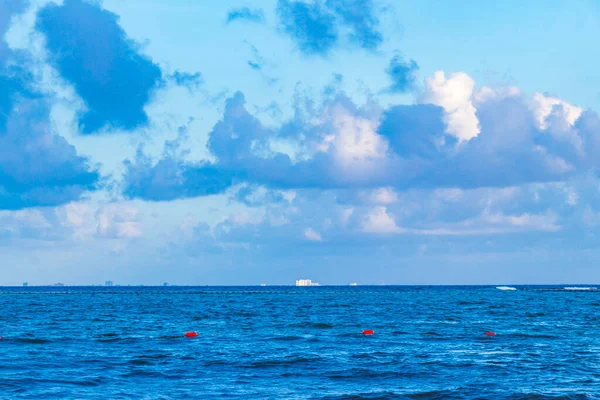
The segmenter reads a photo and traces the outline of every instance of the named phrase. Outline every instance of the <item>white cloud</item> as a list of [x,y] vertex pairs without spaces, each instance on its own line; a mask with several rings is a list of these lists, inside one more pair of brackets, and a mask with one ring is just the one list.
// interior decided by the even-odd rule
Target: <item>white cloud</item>
[[483,87],[479,90],[473,96],[475,103],[483,103],[487,101],[494,100],[499,100],[504,99],[510,97],[518,97],[522,95],[520,89],[514,86],[509,86],[507,87],[502,87],[493,89],[488,87]]
[[586,206],[583,212],[582,217],[584,224],[588,226],[589,227],[595,227],[599,225],[600,225],[600,213],[595,212],[589,205],[587,206]]
[[553,232],[557,231],[561,228],[557,223],[557,217],[554,213],[538,214],[525,213],[516,215],[508,215],[497,212],[495,213],[484,212],[478,217],[467,219],[457,223],[443,224],[434,227],[410,229],[404,229],[403,232],[411,234],[429,236],[457,236],[478,235],[501,234],[522,232],[539,231]]
[[25,209],[27,210],[7,211],[0,211],[0,234],[21,235],[40,237],[45,237],[53,225],[41,211],[37,209]]
[[18,222],[30,227],[39,228],[46,228],[51,227],[50,223],[44,215],[39,209],[24,209],[26,210],[8,211],[0,211],[0,218],[10,218]]
[[340,221],[342,226],[346,226],[354,212],[354,208],[350,207],[347,207],[340,210],[340,216],[339,214]]
[[187,238],[191,238],[192,237],[194,233],[194,229],[197,225],[198,224],[196,219],[191,213],[187,213],[183,219],[183,221],[179,227],[180,232]]
[[78,202],[72,202],[56,209],[55,213],[63,226],[71,230],[74,239],[82,239],[94,236],[97,228],[97,224],[94,211],[88,203]]
[[459,201],[464,194],[463,190],[455,188],[450,188],[446,189],[437,189],[433,191],[433,195],[438,198],[444,201],[449,202],[455,202]]
[[517,215],[507,215],[500,213],[492,213],[484,212],[480,220],[485,224],[489,224],[488,229],[490,233],[496,233],[520,231],[556,231],[561,228],[557,225],[557,217],[554,213],[538,214],[525,213]]
[[322,151],[333,151],[333,155],[337,162],[342,165],[348,165],[358,161],[385,158],[388,151],[388,145],[386,140],[381,136],[377,132],[379,122],[355,116],[342,105],[336,103],[326,117],[333,119],[334,132],[325,136],[323,141],[318,148]]
[[271,211],[267,215],[268,221],[270,225],[275,226],[275,227],[284,225],[289,223],[290,221],[289,220],[283,213],[279,212],[279,213]]
[[101,205],[96,207],[87,203],[79,202],[74,202],[55,209],[55,213],[61,224],[63,226],[71,230],[73,239],[88,239],[92,237],[117,239],[115,238],[134,238],[142,236],[143,232],[140,211],[132,203],[126,202],[118,202]]
[[575,125],[574,124],[581,115],[583,111],[581,107],[574,106],[558,98],[545,95],[541,93],[535,93],[532,100],[532,108],[537,124],[540,129],[548,129],[548,118],[552,114],[554,106],[562,106],[562,112],[561,116],[568,127]]
[[566,190],[567,197],[566,202],[569,206],[576,206],[579,200],[579,196],[576,190],[572,187],[571,187]]
[[280,193],[285,200],[289,202],[287,203],[292,203],[296,197],[297,195],[295,191],[293,190],[287,190],[285,191],[280,191]]
[[383,205],[387,205],[395,203],[399,200],[397,193],[391,188],[378,188],[370,192],[369,199],[374,203]]
[[91,215],[91,209],[89,205],[85,203],[80,203],[74,202],[66,205],[60,209],[58,209],[58,212],[62,213],[63,221],[63,225],[77,228],[81,227],[85,225],[89,219]]
[[263,215],[251,214],[242,210],[241,212],[235,212],[231,214],[227,219],[227,221],[235,225],[256,225],[261,223],[264,219]]
[[570,104],[555,97],[547,96],[537,92],[533,97],[530,106],[538,128],[547,132],[561,143],[568,142],[580,157],[585,157],[586,147],[582,139],[576,130],[572,128],[583,112],[582,108]]
[[321,234],[311,228],[307,228],[304,232],[304,236],[307,240],[314,241],[318,241],[318,242],[322,241],[322,239]]
[[76,241],[97,238],[133,238],[142,236],[142,230],[141,215],[139,211],[133,204],[125,202],[119,203],[111,203],[103,205],[93,205],[83,202],[73,202],[62,206],[51,208],[35,208],[16,211],[0,211],[0,232],[8,233],[11,237],[50,240],[54,241],[71,239]]
[[134,205],[126,203],[110,203],[98,209],[96,216],[97,225],[96,226],[96,235],[100,237],[115,238],[134,238],[142,236],[141,213]]
[[462,141],[469,140],[477,136],[480,132],[479,122],[476,116],[476,110],[473,104],[472,99],[475,83],[471,77],[463,72],[452,73],[449,78],[446,78],[444,71],[436,71],[433,77],[429,77],[425,79],[426,89],[423,95],[422,102],[437,105],[443,108],[445,112],[445,122],[447,126],[447,132]]
[[402,229],[398,227],[392,215],[388,214],[386,206],[379,206],[372,209],[364,218],[362,228],[363,232],[374,233],[397,233],[402,232]]
[[498,213],[492,214],[484,214],[483,221],[498,225],[503,225],[501,224],[518,227],[536,228],[542,230],[555,230],[556,228],[555,222],[557,218],[553,215],[538,215],[526,213],[518,215],[506,215]]

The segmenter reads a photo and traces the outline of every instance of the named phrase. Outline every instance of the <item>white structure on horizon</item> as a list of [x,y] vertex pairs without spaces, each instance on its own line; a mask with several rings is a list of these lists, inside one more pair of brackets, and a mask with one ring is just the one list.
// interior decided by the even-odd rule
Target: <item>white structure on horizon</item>
[[315,282],[314,284],[311,279],[301,279],[300,280],[296,280],[296,286],[320,286],[320,284]]

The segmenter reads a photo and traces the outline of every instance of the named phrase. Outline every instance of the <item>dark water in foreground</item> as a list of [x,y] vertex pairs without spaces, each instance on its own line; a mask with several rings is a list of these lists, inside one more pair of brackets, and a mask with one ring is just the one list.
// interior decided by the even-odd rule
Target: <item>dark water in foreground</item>
[[[600,395],[600,291],[575,291],[554,287],[518,287],[518,291],[502,291],[492,287],[320,287],[314,288],[268,287],[70,288],[0,288],[0,394],[0,398],[96,398],[115,399],[138,398],[154,399],[195,398],[301,399],[484,398],[539,399],[548,398],[595,398]],[[183,338],[185,331],[198,331],[198,338]],[[374,329],[374,336],[362,336],[362,329]],[[496,331],[497,337],[485,337],[485,331]]]

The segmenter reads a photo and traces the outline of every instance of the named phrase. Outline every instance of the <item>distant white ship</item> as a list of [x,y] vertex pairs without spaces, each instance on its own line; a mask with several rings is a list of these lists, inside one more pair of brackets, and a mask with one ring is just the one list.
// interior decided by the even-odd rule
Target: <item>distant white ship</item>
[[265,283],[261,283],[261,284],[259,285],[263,287],[267,285]]
[[350,282],[350,286],[357,286],[357,283],[355,282],[351,283]]
[[320,284],[315,282],[311,282],[313,281],[309,279],[299,279],[301,280],[296,280],[296,286],[320,286]]

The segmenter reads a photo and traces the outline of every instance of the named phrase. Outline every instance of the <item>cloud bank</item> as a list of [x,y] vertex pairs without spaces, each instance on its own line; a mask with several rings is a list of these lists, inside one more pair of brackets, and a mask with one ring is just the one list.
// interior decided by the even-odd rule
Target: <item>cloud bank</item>
[[[375,105],[358,106],[341,92],[325,101],[309,115],[304,115],[298,109],[295,116],[277,128],[267,127],[246,109],[244,94],[238,93],[227,100],[223,117],[210,131],[207,147],[216,160],[209,165],[188,162],[170,153],[155,164],[144,158],[128,163],[127,187],[131,189],[131,171],[162,169],[169,165],[182,179],[168,179],[179,184],[169,187],[170,199],[202,194],[201,190],[188,191],[190,187],[206,187],[205,195],[224,191],[233,178],[277,189],[315,188],[328,189],[390,187],[402,190],[413,188],[456,188],[505,187],[529,183],[553,182],[588,173],[599,165],[595,154],[599,151],[596,132],[599,117],[593,112],[577,113],[575,119],[570,105],[559,103],[555,104],[552,112],[540,111],[540,95],[536,95],[537,103],[516,92],[483,88],[476,91],[472,79],[464,73],[454,74],[447,80],[443,72],[437,72],[434,77],[426,79],[427,88],[421,99],[422,104],[390,106],[384,109]],[[272,148],[272,143],[284,139],[293,145],[294,153],[282,153]],[[130,197],[153,199],[141,191],[129,190]],[[542,122],[540,112],[545,113]]]

